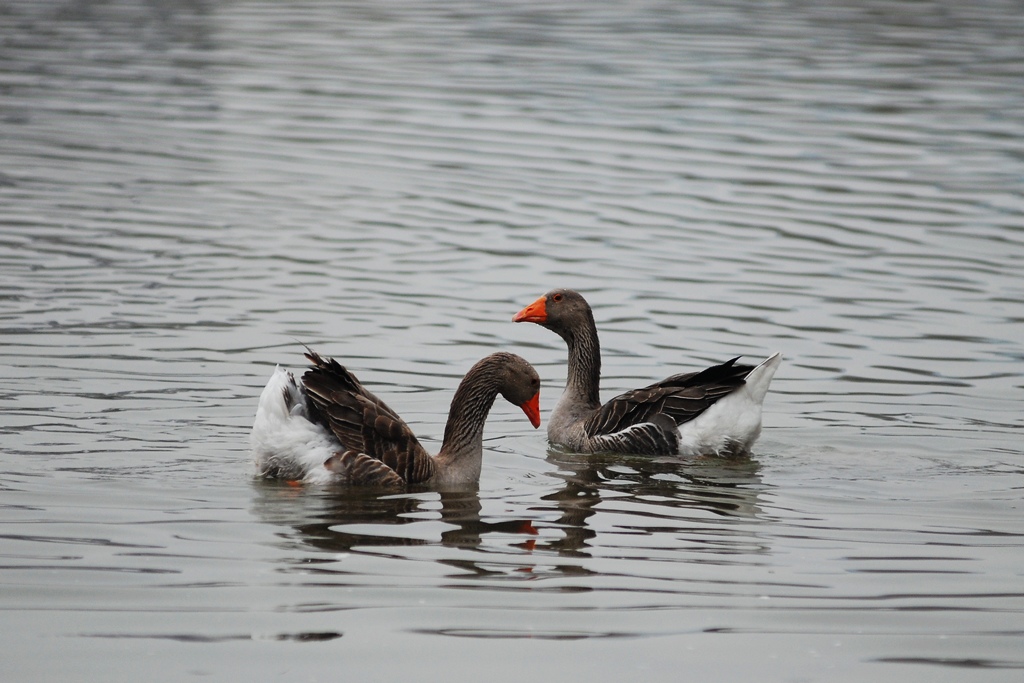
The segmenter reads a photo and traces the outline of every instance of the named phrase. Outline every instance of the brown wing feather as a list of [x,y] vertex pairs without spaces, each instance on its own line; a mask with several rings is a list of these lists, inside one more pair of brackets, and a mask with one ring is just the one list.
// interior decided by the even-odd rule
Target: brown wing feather
[[599,408],[597,412],[588,419],[585,425],[586,433],[591,436],[614,434],[637,424],[650,421],[658,414],[668,415],[679,425],[694,419],[721,398],[743,384],[746,376],[755,367],[748,365],[735,365],[735,358],[727,362],[696,373],[678,374],[643,388],[630,391],[613,398]]
[[431,477],[434,472],[434,461],[419,442],[410,428],[392,409],[366,389],[351,373],[332,359],[324,359],[310,350],[306,355],[314,365],[303,375],[303,382],[309,401],[314,408],[311,417],[328,427],[346,449],[369,456],[381,462],[408,483],[419,483]]
[[364,486],[399,487],[403,486],[405,482],[395,471],[380,461],[368,455],[349,450],[331,456],[324,464],[327,469],[341,476],[345,483]]

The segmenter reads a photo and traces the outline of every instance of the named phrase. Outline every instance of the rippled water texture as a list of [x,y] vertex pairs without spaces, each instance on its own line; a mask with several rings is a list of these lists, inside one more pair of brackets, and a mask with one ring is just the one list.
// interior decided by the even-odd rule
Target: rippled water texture
[[[0,615],[4,681],[369,680],[1019,681],[1024,673],[1024,449],[1021,444],[1024,346],[1024,15],[1019,2],[340,2],[10,0],[0,4],[0,430]],[[603,338],[605,396],[742,353],[753,359],[779,349],[786,357],[766,403],[765,431],[749,461],[582,458],[552,453],[518,411],[499,401],[489,423],[479,492],[352,495],[259,482],[252,477],[246,442],[258,395],[275,363],[301,367],[301,342],[342,360],[437,448],[452,390],[468,366],[493,349],[517,350],[540,369],[546,418],[564,382],[565,346],[545,329],[509,322],[514,312],[554,285],[578,287],[591,299]]]

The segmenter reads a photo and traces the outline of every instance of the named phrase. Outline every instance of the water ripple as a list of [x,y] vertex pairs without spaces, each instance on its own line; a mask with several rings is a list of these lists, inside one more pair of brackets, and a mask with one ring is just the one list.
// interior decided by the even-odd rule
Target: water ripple
[[[439,651],[463,680],[483,661],[498,678],[521,669],[518,649],[528,648],[534,667],[575,677],[634,678],[679,670],[714,678],[934,678],[937,667],[971,678],[1019,670],[1024,100],[1019,82],[1024,16],[1014,2],[98,3],[10,1],[0,22],[0,344],[7,380],[0,391],[3,609],[15,624],[5,665],[11,679],[138,680],[132,661],[154,662],[179,674],[261,676],[280,669],[323,678],[318,648],[345,648],[346,674],[365,677],[423,675],[417,657],[379,658],[380,642],[411,652]],[[555,401],[565,373],[565,347],[545,330],[510,324],[512,314],[554,285],[585,289],[601,330],[605,395],[740,353],[786,357],[766,403],[765,429],[754,458],[740,463],[581,459],[548,451],[542,432],[528,432],[513,411],[497,404],[488,426],[481,490],[463,495],[351,496],[251,481],[245,439],[262,383],[275,364],[302,365],[302,343],[343,360],[436,448],[457,380],[475,360],[497,348],[516,349],[539,367],[544,415]],[[516,666],[494,644],[516,639]]]

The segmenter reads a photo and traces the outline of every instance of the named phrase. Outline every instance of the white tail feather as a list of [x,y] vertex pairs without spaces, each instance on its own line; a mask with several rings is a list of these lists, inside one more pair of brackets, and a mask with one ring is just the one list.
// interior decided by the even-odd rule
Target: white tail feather
[[746,455],[761,432],[762,404],[774,375],[782,359],[781,353],[776,352],[755,368],[746,376],[744,385],[718,401],[695,419],[680,426],[679,454],[689,456],[707,454],[730,455]]
[[285,479],[303,480],[309,483],[331,481],[332,475],[322,464],[340,448],[337,442],[325,428],[308,421],[304,398],[291,373],[277,366],[261,394],[253,427],[250,436],[252,455],[258,473]]

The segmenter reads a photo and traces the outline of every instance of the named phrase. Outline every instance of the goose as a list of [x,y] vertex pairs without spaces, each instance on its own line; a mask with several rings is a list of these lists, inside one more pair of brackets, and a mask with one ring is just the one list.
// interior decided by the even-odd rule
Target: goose
[[781,361],[781,354],[775,353],[756,366],[736,363],[739,357],[701,371],[674,375],[651,385],[616,396],[602,405],[599,396],[601,357],[597,331],[592,309],[581,294],[570,289],[554,289],[519,311],[512,321],[536,323],[558,334],[568,346],[568,366],[566,386],[548,421],[548,437],[550,445],[578,453],[614,452],[635,454],[696,456],[701,455],[738,456],[747,455],[761,431],[762,404],[772,378]]
[[453,397],[439,454],[431,457],[408,426],[388,405],[367,390],[351,372],[332,358],[325,358],[308,349],[305,356],[311,364],[298,383],[292,373],[278,366],[262,392],[250,438],[252,455],[259,476],[311,484],[339,483],[360,486],[402,487],[413,484],[436,488],[477,484],[481,473],[484,424],[497,394],[521,408],[535,428],[540,426],[538,373],[528,362],[513,353],[494,353],[477,362],[463,378]]

